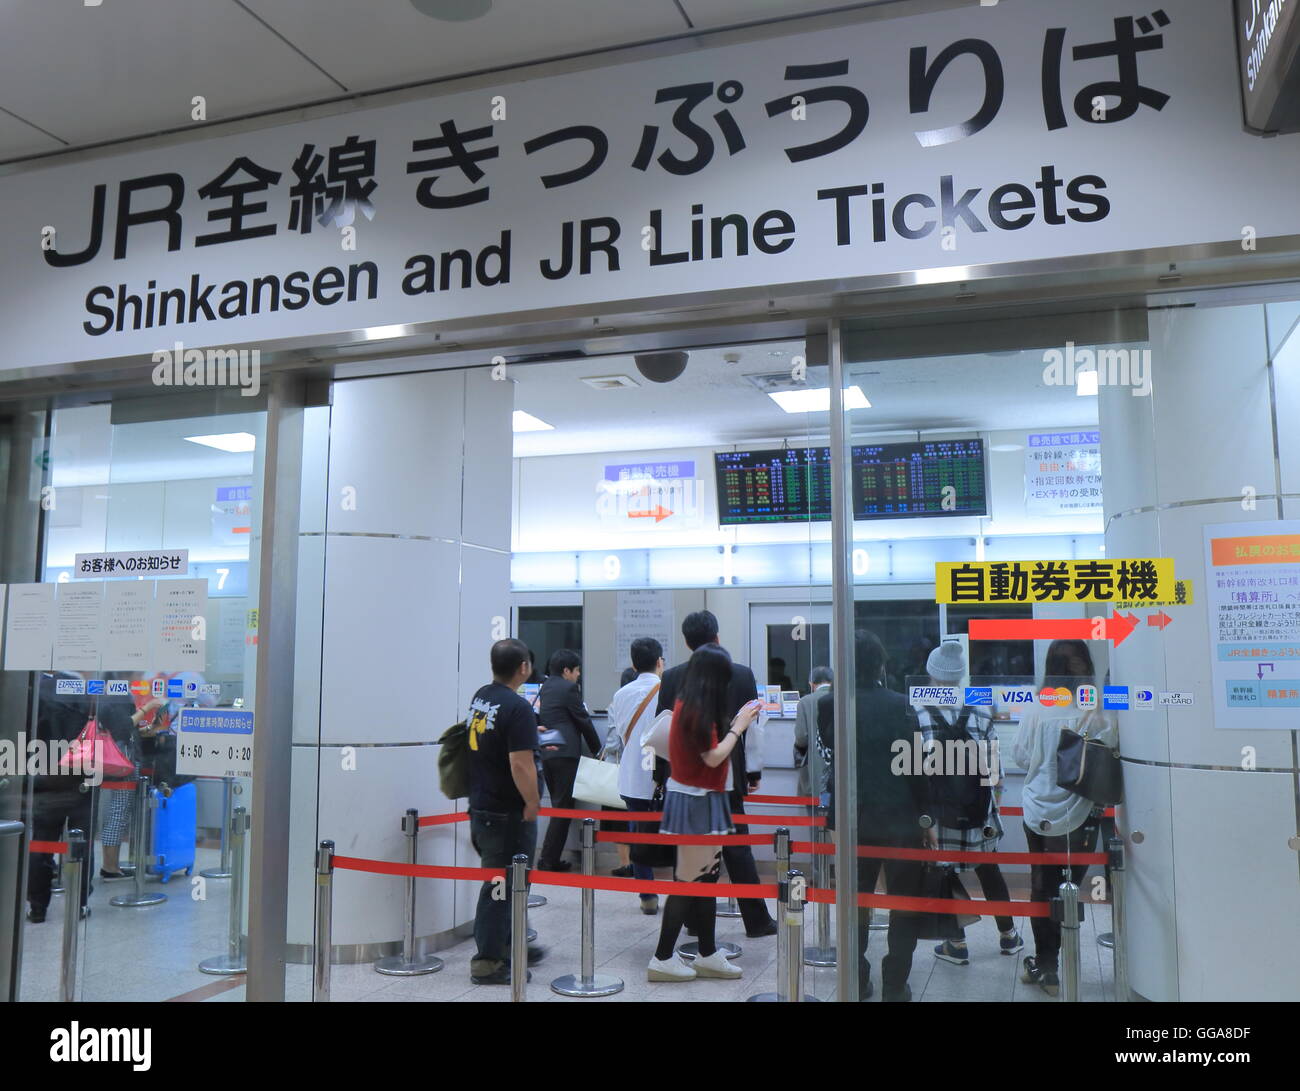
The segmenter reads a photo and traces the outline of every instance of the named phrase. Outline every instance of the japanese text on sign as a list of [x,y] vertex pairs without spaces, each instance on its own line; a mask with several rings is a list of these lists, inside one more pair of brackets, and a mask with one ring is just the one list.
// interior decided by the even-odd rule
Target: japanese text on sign
[[1146,559],[1064,560],[950,563],[936,563],[936,602],[951,604],[1046,603],[1121,603],[1151,604],[1175,600],[1177,591],[1172,558]]
[[130,576],[149,574],[185,575],[189,572],[188,549],[174,550],[75,554],[72,574],[74,578],[96,578]]

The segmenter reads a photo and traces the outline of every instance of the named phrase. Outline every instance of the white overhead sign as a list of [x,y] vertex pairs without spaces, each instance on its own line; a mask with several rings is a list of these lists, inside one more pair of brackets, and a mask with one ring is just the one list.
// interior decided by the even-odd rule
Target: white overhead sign
[[[626,303],[743,287],[843,282],[876,274],[932,269],[939,280],[963,280],[967,266],[1198,243],[1240,243],[1248,253],[1257,238],[1300,233],[1300,145],[1292,136],[1264,142],[1242,132],[1233,43],[1220,0],[1164,0],[1154,13],[1127,0],[1037,0],[893,18],[517,82],[203,141],[36,170],[0,179],[10,251],[0,271],[0,325],[6,330],[5,368],[21,368],[158,352],[171,382],[176,341],[185,362],[199,348],[559,307]],[[193,383],[216,373],[195,362]]]

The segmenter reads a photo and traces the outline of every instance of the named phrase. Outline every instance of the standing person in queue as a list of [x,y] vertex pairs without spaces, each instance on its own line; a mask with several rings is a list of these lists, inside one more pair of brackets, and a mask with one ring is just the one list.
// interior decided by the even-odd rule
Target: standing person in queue
[[[622,742],[618,781],[619,791],[629,811],[635,813],[653,810],[655,789],[652,763],[649,768],[639,742],[641,732],[653,721],[652,706],[660,688],[664,665],[662,644],[652,637],[640,637],[631,643],[631,657],[637,673],[635,678],[617,691],[609,703],[608,715],[611,728]],[[640,906],[645,915],[655,915],[658,911],[659,900],[656,894],[640,894]],[[636,878],[651,882],[654,878],[654,869],[647,865],[631,862],[631,874]],[[633,832],[656,832],[656,823],[633,822]]]
[[[920,768],[895,772],[895,759],[901,742],[909,752],[919,728],[916,714],[902,695],[884,686],[886,652],[877,635],[867,630],[855,631],[856,801],[859,845],[910,848],[934,848],[937,841],[934,828],[922,829],[921,820],[929,808],[927,779]],[[918,938],[917,917],[897,911],[890,911],[886,954],[881,962],[884,1002],[907,1002],[912,998],[908,978]],[[882,862],[888,895],[911,897],[921,894],[922,862],[864,857],[858,862],[858,893],[874,893]],[[863,953],[858,972],[859,1000],[868,1000],[874,991],[867,954],[870,935],[868,910],[858,909],[858,945]],[[819,730],[827,739],[833,736],[833,699],[821,699],[818,704]],[[833,779],[831,807],[835,804]]]
[[[601,741],[583,701],[578,683],[581,675],[581,659],[573,650],[561,649],[552,655],[547,676],[539,692],[538,719],[542,728],[558,731],[562,740],[557,746],[542,746],[540,752],[551,807],[569,809],[576,807],[572,793],[584,742],[591,757],[601,752]],[[567,818],[550,818],[537,866],[544,871],[569,871],[572,866],[563,856],[571,821]]]
[[[728,761],[762,706],[756,698],[748,703],[732,718],[728,711],[728,687],[732,674],[730,657],[720,648],[707,643],[692,654],[673,709],[669,746],[671,773],[667,786],[661,830],[666,833],[694,836],[726,834],[734,832],[726,790]],[[715,945],[716,898],[673,894],[666,901],[658,946],[648,966],[649,981],[686,981],[698,977],[739,978],[743,971],[728,961]],[[716,846],[678,845],[675,880],[686,883],[717,883],[722,853]],[[674,950],[683,924],[691,923],[698,938],[699,956],[689,965]]]
[[[731,814],[744,814],[744,795],[758,788],[759,774],[749,772],[743,736],[737,742],[728,762],[729,778],[726,788]],[[726,700],[728,717],[734,717],[744,706],[758,698],[757,684],[751,669],[743,664],[732,662]],[[708,610],[688,614],[681,626],[682,635],[691,652],[708,645],[720,646],[717,618]],[[722,857],[729,879],[736,884],[757,884],[759,880],[752,850],[746,845],[728,845],[722,849]],[[747,937],[758,938],[777,934],[777,926],[763,899],[738,899]],[[689,664],[680,664],[664,671],[655,714],[673,708],[684,681]],[[662,782],[664,771],[657,768],[656,779]]]
[[817,707],[823,691],[829,692],[833,679],[833,672],[829,666],[817,666],[811,671],[809,677],[810,692],[802,697],[797,704],[793,746],[795,766],[798,771],[798,794],[807,797],[816,796],[824,807],[829,797],[829,768],[817,737]]
[[[1118,730],[1113,716],[1095,710],[1081,711],[1072,703],[1070,707],[1050,710],[1037,704],[1027,708],[1020,721],[1011,757],[1026,772],[1022,792],[1023,820],[1030,853],[1088,853],[1096,846],[1101,812],[1090,800],[1057,784],[1057,750],[1063,728],[1070,728],[1113,747],[1118,745]],[[1041,986],[1048,995],[1059,995],[1058,963],[1061,938],[1060,924],[1049,918],[1036,917],[1031,920],[1036,955],[1024,958],[1021,982]],[[1086,643],[1081,640],[1056,640],[1049,647],[1046,659],[1044,685],[1073,688],[1095,682],[1095,669]],[[1060,865],[1031,865],[1031,896],[1034,901],[1048,901],[1058,896],[1059,885],[1066,880],[1066,868]],[[1081,884],[1088,865],[1072,865],[1069,870],[1073,883]]]
[[[938,835],[938,849],[962,852],[995,852],[1004,833],[999,812],[996,786],[1001,780],[996,731],[991,715],[982,709],[965,705],[956,708],[928,706],[919,714],[926,747],[935,746],[941,759],[940,772],[931,778],[931,794]],[[931,686],[959,686],[966,672],[966,659],[960,641],[945,641],[929,655],[926,668]],[[958,873],[973,869],[986,900],[1006,902],[1011,899],[1006,881],[996,861],[975,865],[959,861],[950,865]],[[1024,947],[1023,941],[1011,917],[1001,916],[994,918],[1000,934],[1000,953],[1012,956]],[[963,936],[958,940],[946,939],[934,948],[937,958],[962,966],[970,962],[968,946]],[[961,753],[960,768],[947,768],[947,755]],[[970,743],[984,756],[971,765]]]
[[[540,798],[537,719],[530,706],[517,692],[532,672],[527,646],[517,639],[503,639],[492,645],[490,656],[493,681],[476,691],[469,710],[470,783],[469,802],[471,840],[484,868],[505,868],[507,896],[493,898],[495,883],[484,881],[477,904],[474,927],[477,950],[471,962],[471,981],[476,984],[510,984],[510,912],[511,862],[516,854],[526,855],[531,865],[535,849]],[[528,962],[533,965],[545,955],[541,947],[529,947]]]

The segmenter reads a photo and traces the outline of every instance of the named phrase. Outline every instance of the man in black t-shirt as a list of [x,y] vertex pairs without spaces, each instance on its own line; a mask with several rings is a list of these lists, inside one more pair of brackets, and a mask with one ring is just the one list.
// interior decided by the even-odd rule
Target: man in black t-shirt
[[[476,910],[474,929],[477,951],[471,962],[471,980],[477,984],[510,984],[510,865],[515,854],[527,855],[531,867],[535,851],[540,801],[537,718],[528,702],[516,692],[527,680],[532,670],[528,647],[516,639],[496,641],[491,650],[492,683],[477,690],[467,717],[471,758],[469,805],[472,842],[484,868],[503,868],[506,872],[504,891],[491,881],[483,883]],[[540,947],[529,948],[529,964],[539,961],[545,952]]]

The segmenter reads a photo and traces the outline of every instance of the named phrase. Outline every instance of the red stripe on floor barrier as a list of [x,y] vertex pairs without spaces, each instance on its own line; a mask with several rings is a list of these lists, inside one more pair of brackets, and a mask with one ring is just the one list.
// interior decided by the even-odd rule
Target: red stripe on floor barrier
[[332,858],[334,866],[339,869],[382,874],[447,879],[489,881],[502,877],[505,873],[502,869],[420,865],[370,860],[336,855]]
[[470,816],[467,812],[456,812],[447,814],[422,816],[418,821],[419,827],[426,827],[468,821]]
[[1026,917],[1051,917],[1050,902],[990,901],[978,899],[954,899],[909,897],[860,893],[856,896],[859,907],[883,908],[906,913],[937,913],[953,915],[968,915]]
[[47,841],[31,840],[28,845],[29,853],[48,854],[66,854],[69,850],[68,843],[59,841]]
[[774,839],[770,836],[761,834],[693,835],[635,833],[597,833],[596,838],[597,842],[679,845],[737,845],[762,846],[771,845]]

